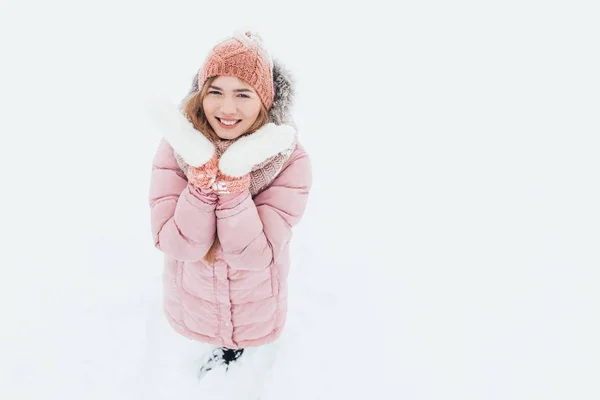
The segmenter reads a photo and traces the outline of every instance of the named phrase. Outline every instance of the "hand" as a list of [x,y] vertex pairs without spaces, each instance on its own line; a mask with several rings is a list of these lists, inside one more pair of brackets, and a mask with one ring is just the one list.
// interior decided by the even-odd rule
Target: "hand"
[[228,176],[223,174],[219,171],[215,180],[211,186],[213,192],[219,195],[232,194],[239,193],[249,189],[251,180],[250,174],[246,174],[241,177],[236,177]]
[[194,186],[203,189],[208,189],[212,188],[217,178],[218,172],[218,160],[215,154],[208,162],[203,165],[199,167],[190,166],[187,173],[188,182]]
[[272,157],[280,153],[291,149],[295,140],[296,132],[293,127],[286,125],[282,125],[278,126],[273,123],[269,123],[252,134],[240,138],[234,143],[224,152],[219,161],[219,172],[215,181],[212,186],[213,190],[219,194],[227,194],[240,192],[249,188],[250,184],[250,173],[254,166],[258,165]]
[[150,100],[147,108],[151,118],[174,151],[177,154],[188,164],[193,167],[199,168],[206,167],[206,163],[216,162],[214,146],[203,133],[195,129],[193,125],[176,106],[169,100],[165,98],[155,98]]

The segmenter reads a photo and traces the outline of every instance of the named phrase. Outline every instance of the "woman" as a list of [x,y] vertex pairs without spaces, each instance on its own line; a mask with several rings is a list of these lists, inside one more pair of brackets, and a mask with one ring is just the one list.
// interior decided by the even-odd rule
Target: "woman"
[[239,374],[252,377],[247,385],[224,383],[229,388],[235,386],[244,398],[257,399],[264,377],[274,362],[276,343],[284,328],[287,310],[287,279],[290,262],[289,247],[293,228],[303,216],[311,184],[311,164],[308,156],[299,143],[290,113],[293,94],[292,83],[287,72],[277,62],[273,62],[256,35],[245,33],[236,35],[218,44],[212,49],[194,80],[193,86],[180,111],[166,103],[155,105],[153,115],[164,136],[153,162],[150,192],[151,220],[155,246],[165,254],[164,293],[164,308],[167,319],[175,331],[189,339],[210,344],[212,349],[199,366],[198,375],[204,381],[218,368],[225,374],[235,364]]

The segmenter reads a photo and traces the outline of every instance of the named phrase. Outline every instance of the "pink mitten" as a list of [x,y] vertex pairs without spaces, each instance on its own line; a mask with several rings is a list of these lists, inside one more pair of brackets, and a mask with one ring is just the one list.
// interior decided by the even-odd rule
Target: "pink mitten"
[[193,125],[174,104],[165,98],[155,98],[149,104],[150,116],[164,137],[171,146],[178,157],[190,166],[187,175],[188,181],[193,185],[199,188],[206,189],[210,188],[216,179],[218,170],[218,161],[214,146],[203,133],[195,129]]
[[255,132],[249,135],[240,138],[234,143],[224,152],[219,161],[219,171],[217,178],[212,187],[217,194],[239,193],[249,188],[251,183],[250,174],[254,166],[258,165],[281,152],[291,149],[295,139],[296,132],[294,128],[288,125],[284,125],[278,126],[273,123],[268,123]]
[[188,172],[187,176],[189,183],[199,188],[207,189],[212,187],[217,177],[218,171],[218,161],[216,153],[210,160],[203,165],[199,167],[190,166]]
[[212,188],[214,192],[220,195],[227,194],[233,194],[242,192],[245,190],[249,189],[251,180],[249,174],[246,174],[240,177],[236,177],[225,175],[219,171],[217,175],[216,179],[212,185]]

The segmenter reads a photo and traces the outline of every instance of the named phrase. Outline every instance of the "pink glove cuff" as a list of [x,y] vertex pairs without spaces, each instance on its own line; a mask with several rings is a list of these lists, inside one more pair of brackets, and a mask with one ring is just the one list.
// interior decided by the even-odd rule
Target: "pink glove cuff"
[[218,194],[228,194],[239,193],[249,189],[251,181],[249,173],[241,177],[233,177],[222,174],[220,171],[217,175],[216,179],[212,185],[213,191]]
[[191,166],[188,173],[188,181],[193,185],[199,188],[206,189],[210,188],[213,184],[217,178],[218,168],[218,160],[216,154],[207,162],[203,165],[199,167],[195,167]]

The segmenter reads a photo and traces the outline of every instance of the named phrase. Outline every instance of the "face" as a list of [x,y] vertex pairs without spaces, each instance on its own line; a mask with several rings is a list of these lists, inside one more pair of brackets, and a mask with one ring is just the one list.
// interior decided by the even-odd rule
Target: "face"
[[260,98],[252,87],[236,77],[226,76],[219,76],[212,83],[208,89],[207,93],[203,100],[203,109],[209,123],[217,135],[222,139],[234,139],[246,133],[256,120],[262,105]]

